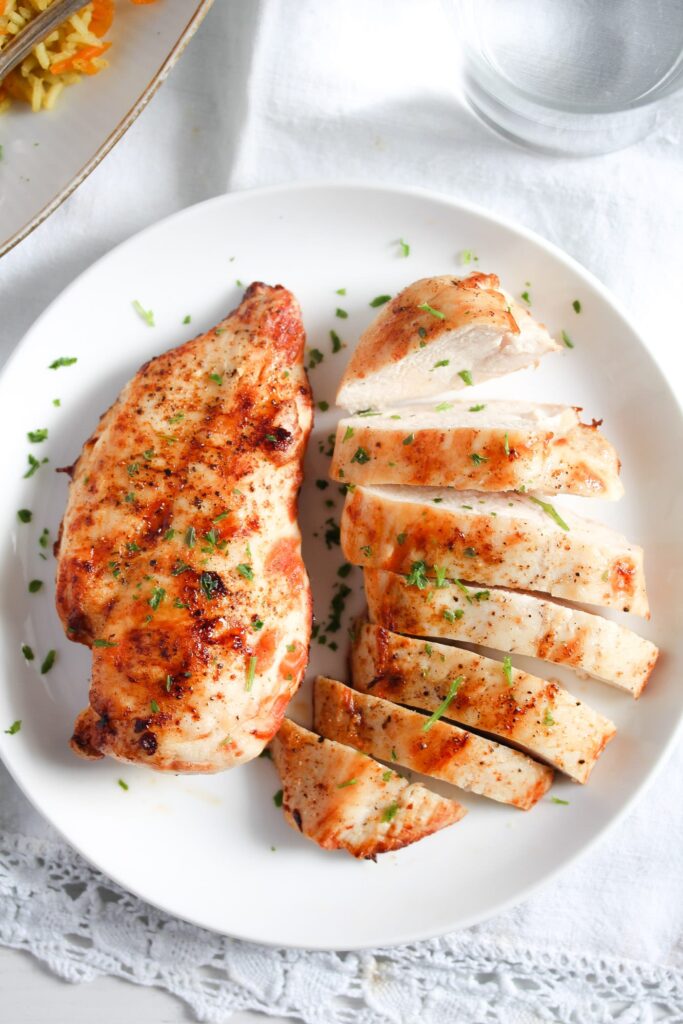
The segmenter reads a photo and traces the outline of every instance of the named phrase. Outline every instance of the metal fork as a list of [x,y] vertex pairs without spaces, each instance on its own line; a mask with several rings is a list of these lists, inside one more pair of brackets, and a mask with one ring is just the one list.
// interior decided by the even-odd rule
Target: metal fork
[[64,21],[75,11],[86,6],[87,0],[57,0],[52,5],[42,12],[23,29],[18,32],[14,39],[0,54],[0,80],[23,60],[37,44],[48,36],[50,32]]

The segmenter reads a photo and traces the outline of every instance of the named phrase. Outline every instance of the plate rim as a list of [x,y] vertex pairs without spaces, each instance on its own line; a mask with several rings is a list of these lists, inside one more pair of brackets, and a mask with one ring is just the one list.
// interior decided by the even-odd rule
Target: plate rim
[[[505,228],[547,252],[585,281],[632,331],[659,377],[658,384],[673,401],[683,425],[683,394],[679,395],[671,385],[657,356],[646,343],[638,325],[634,325],[621,302],[595,275],[557,245],[511,218],[501,216],[479,204],[420,186],[407,186],[377,181],[363,182],[341,178],[329,180],[312,179],[243,189],[214,196],[180,209],[150,224],[118,243],[77,275],[45,308],[35,319],[17,344],[0,372],[0,388],[7,372],[27,344],[27,340],[65,295],[78,286],[85,277],[122,250],[163,225],[191,216],[197,208],[231,206],[249,197],[286,195],[297,192],[332,192],[342,190],[423,199],[480,217],[494,226]],[[574,865],[598,845],[625,817],[655,781],[683,733],[683,701],[676,723],[654,762],[623,804],[581,848],[561,861],[541,878],[522,887],[512,896],[497,903],[494,908],[471,913],[453,926],[415,927],[389,942],[376,943],[361,941],[339,947],[324,943],[286,944],[257,935],[218,929],[193,916],[152,900],[143,893],[122,880],[118,873],[103,869],[56,825],[40,799],[29,793],[15,773],[10,759],[0,750],[0,759],[23,794],[64,841],[88,864],[122,889],[171,917],[177,918],[209,932],[273,948],[285,948],[325,952],[393,948],[414,942],[428,941],[480,924],[520,904]],[[207,9],[214,0],[202,0]]]
[[60,190],[31,218],[12,234],[0,243],[0,258],[7,254],[27,237],[68,199],[85,180],[99,165],[137,119],[155,94],[179,59],[213,4],[215,0],[199,0],[197,7],[165,58],[134,103],[90,158]]

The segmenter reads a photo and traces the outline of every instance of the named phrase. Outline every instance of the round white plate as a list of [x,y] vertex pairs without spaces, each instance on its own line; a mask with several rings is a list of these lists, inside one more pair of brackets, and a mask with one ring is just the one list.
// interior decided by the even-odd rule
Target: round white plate
[[25,237],[59,206],[100,162],[138,116],[177,60],[214,0],[168,0],[147,6],[119,0],[113,25],[106,38],[113,43],[107,57],[110,66],[99,74],[63,90],[54,109],[34,114],[24,103],[14,103],[7,114],[0,116],[0,139],[3,149],[0,164],[0,256]]
[[[5,523],[0,575],[4,629],[0,638],[0,729],[21,718],[20,732],[0,735],[1,756],[33,803],[89,861],[127,888],[167,911],[212,929],[271,944],[340,949],[395,943],[431,936],[484,918],[528,893],[582,851],[622,813],[668,749],[683,709],[682,602],[674,598],[683,575],[680,524],[683,520],[682,423],[677,403],[643,345],[606,291],[580,267],[542,240],[473,208],[427,193],[341,185],[280,188],[221,197],[181,212],[121,245],[79,278],[38,320],[10,361],[0,383],[6,469],[0,507]],[[620,729],[585,788],[560,780],[552,791],[570,804],[561,806],[546,798],[529,813],[457,793],[470,810],[463,822],[399,853],[359,864],[344,853],[324,853],[286,825],[271,797],[280,786],[273,766],[266,758],[211,778],[167,776],[109,761],[81,762],[66,747],[75,714],[86,702],[90,654],[65,639],[53,608],[54,559],[38,543],[45,526],[54,538],[66,500],[68,478],[53,471],[72,462],[105,409],[142,362],[214,323],[239,301],[241,283],[256,279],[288,285],[301,300],[310,344],[325,356],[310,374],[316,400],[330,403],[353,342],[375,314],[368,302],[423,275],[462,272],[458,253],[474,251],[477,269],[496,271],[511,292],[529,291],[534,311],[555,332],[566,329],[576,347],[546,358],[541,367],[476,389],[476,396],[495,394],[580,404],[588,417],[605,417],[605,431],[621,452],[627,496],[619,504],[571,502],[618,527],[646,548],[652,622],[631,618],[630,624],[665,650],[650,686],[638,703],[608,687],[551,669],[573,692],[613,718]],[[323,489],[333,409],[317,415],[300,507],[318,620],[325,621],[342,557],[338,546],[325,547],[326,519],[338,521],[343,501],[336,484]],[[355,569],[346,582],[352,587],[336,652],[313,642],[310,670],[346,679],[347,625],[362,603],[360,571]],[[130,307],[135,298],[154,313],[157,325],[150,329]],[[29,453],[50,459],[30,479],[22,479]],[[292,702],[293,717],[308,719],[308,689]],[[40,660],[54,647],[57,661],[47,676],[39,673]],[[26,432],[49,427],[48,441],[29,446]],[[52,371],[48,364],[62,356],[79,358],[76,364]],[[333,355],[329,330],[336,330],[347,347]],[[41,593],[30,595],[26,583],[35,577],[46,581]],[[21,507],[34,511],[30,525],[17,522]],[[31,644],[37,659],[25,663],[21,644]],[[517,663],[547,673],[549,668],[520,658]],[[409,258],[402,256],[401,237],[411,245]]]

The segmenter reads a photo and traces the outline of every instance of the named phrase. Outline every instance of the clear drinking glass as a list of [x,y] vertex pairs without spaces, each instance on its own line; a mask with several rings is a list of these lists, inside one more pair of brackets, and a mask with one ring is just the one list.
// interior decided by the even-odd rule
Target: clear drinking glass
[[483,120],[506,137],[545,152],[579,156],[608,152],[627,146],[651,132],[660,103],[683,85],[683,0],[461,0],[458,6],[463,43],[464,88],[469,103]]

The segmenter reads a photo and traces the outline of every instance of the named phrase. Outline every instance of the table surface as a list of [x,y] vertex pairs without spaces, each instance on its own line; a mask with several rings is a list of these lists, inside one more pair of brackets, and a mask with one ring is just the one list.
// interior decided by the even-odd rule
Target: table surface
[[[9,1024],[94,1024],[120,1024],[124,1021],[145,1021],[149,1024],[190,1024],[196,1020],[179,999],[163,990],[130,984],[120,979],[104,976],[84,985],[74,985],[56,978],[45,966],[28,954],[0,947],[0,991],[2,1003],[1,1019]],[[270,1024],[292,1024],[292,1019],[263,1015],[250,1012],[238,1012],[230,1018],[229,1024],[259,1024],[267,1019]]]

